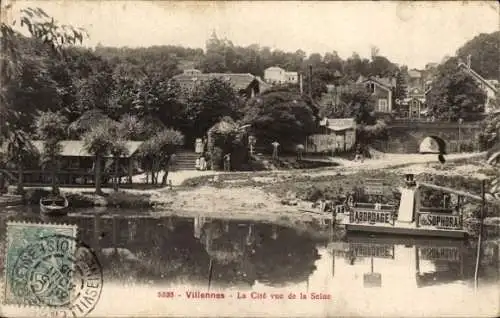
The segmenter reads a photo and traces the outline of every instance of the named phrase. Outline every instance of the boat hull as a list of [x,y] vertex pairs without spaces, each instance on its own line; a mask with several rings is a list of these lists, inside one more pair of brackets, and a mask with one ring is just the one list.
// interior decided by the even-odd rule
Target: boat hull
[[406,235],[415,236],[438,237],[455,238],[464,238],[467,236],[467,232],[464,230],[455,230],[427,228],[406,227],[390,226],[380,226],[368,224],[345,224],[347,232],[377,233],[380,234]]
[[40,208],[41,213],[45,215],[52,216],[63,216],[68,214],[67,207],[62,207],[54,208],[41,205]]
[[51,203],[53,204],[44,204],[44,201],[48,201],[45,199],[40,200],[40,210],[41,214],[49,216],[63,216],[68,214],[68,210],[69,204],[66,198],[64,196],[64,204],[62,205],[58,205],[53,202]]

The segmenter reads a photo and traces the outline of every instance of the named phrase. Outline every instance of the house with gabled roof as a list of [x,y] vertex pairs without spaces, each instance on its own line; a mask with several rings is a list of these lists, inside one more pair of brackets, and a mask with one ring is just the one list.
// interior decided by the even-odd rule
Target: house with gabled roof
[[389,114],[393,112],[393,91],[396,85],[396,80],[393,78],[385,78],[377,76],[367,78],[361,77],[358,79],[357,84],[365,87],[367,91],[371,93],[375,100],[375,113]]
[[497,79],[486,79],[476,72],[471,68],[471,56],[469,56],[467,63],[459,62],[458,68],[462,70],[466,73],[470,75],[484,92],[486,95],[486,100],[484,109],[484,113],[487,114],[491,113],[495,111],[496,106],[494,102],[499,89],[499,84]]
[[195,69],[187,69],[183,73],[173,77],[185,91],[192,91],[196,86],[215,78],[229,82],[232,87],[242,96],[249,98],[253,97],[269,89],[270,85],[264,82],[260,77],[247,73],[203,73],[199,70]]

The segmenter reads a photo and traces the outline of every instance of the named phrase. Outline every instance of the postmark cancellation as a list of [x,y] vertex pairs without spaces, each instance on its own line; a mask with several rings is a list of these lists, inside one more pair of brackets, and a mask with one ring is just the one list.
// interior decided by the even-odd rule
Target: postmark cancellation
[[77,225],[35,223],[15,222],[7,222],[7,231],[4,255],[3,292],[2,299],[3,305],[9,305],[59,310],[69,310],[73,316],[85,316],[94,308],[100,296],[102,288],[102,270],[97,258],[91,249],[80,242],[77,237]]

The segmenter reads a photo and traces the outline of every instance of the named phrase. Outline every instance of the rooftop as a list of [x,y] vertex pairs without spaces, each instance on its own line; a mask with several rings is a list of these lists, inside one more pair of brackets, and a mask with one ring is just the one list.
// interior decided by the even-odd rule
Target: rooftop
[[[182,86],[190,86],[194,85],[199,82],[207,81],[211,79],[216,78],[229,81],[230,83],[235,89],[240,90],[246,89],[253,81],[257,80],[261,86],[264,86],[265,90],[268,85],[258,77],[253,75],[249,73],[201,73],[197,74],[180,74],[173,77]],[[191,72],[194,70],[190,70]]]
[[[94,157],[85,149],[83,140],[66,140],[60,142],[62,149],[61,156],[74,157]],[[128,154],[121,157],[129,157],[136,152],[143,142],[141,141],[127,141],[126,146],[128,150]],[[38,151],[39,153],[43,153],[43,141],[32,141],[32,143]]]

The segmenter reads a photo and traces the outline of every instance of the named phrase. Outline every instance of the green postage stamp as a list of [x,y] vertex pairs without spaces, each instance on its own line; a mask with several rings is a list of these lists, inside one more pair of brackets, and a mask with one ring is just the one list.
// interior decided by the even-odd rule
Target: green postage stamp
[[7,231],[4,254],[5,260],[4,277],[3,304],[9,305],[62,308],[66,307],[69,303],[73,280],[72,274],[74,270],[74,257],[76,245],[77,225],[29,223],[18,222],[7,222]]

